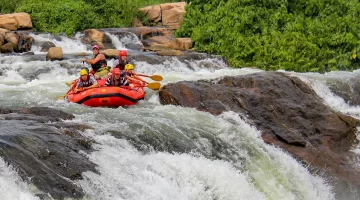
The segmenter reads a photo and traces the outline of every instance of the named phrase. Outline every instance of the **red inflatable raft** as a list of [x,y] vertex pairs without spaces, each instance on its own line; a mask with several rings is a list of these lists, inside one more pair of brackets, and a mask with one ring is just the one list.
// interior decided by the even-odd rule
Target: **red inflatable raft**
[[[86,90],[81,92],[75,93],[70,92],[67,96],[67,101],[80,104],[87,106],[94,107],[111,107],[128,106],[136,104],[140,100],[144,99],[145,95],[144,88],[142,87],[134,88],[132,89],[128,87],[97,87],[99,88],[94,88]],[[99,85],[103,85],[102,81],[99,81]]]

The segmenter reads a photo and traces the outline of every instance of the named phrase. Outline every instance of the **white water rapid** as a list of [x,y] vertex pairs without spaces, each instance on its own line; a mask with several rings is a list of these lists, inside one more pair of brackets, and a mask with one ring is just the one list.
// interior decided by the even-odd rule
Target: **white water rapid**
[[[68,87],[63,83],[76,78],[82,65],[80,58],[67,59],[62,61],[45,61],[45,54],[40,51],[41,47],[34,45],[32,49],[36,56],[43,56],[43,59],[34,59],[30,56],[17,56],[0,54],[0,106],[20,107],[43,106],[62,110],[75,115],[74,121],[96,127],[96,130],[87,130],[83,134],[97,141],[93,145],[95,151],[85,156],[98,165],[97,169],[100,173],[87,172],[83,174],[84,179],[75,182],[85,191],[85,200],[143,200],[147,199],[156,200],[260,200],[264,199],[283,200],[333,200],[337,196],[327,179],[318,175],[312,175],[307,168],[286,153],[279,149],[264,143],[258,130],[239,118],[237,114],[229,112],[216,116],[193,109],[160,104],[157,92],[146,89],[147,93],[145,99],[136,105],[128,108],[90,108],[56,99],[68,91]],[[184,62],[173,56],[160,64],[150,64],[135,58],[136,71],[145,74],[158,74],[164,77],[162,85],[183,80],[211,79],[228,75],[238,75],[259,72],[260,70],[247,68],[239,69],[229,68],[220,58],[210,57],[192,62]],[[330,92],[325,80],[332,76],[345,78],[360,76],[360,71],[352,72],[335,72],[324,74],[287,72],[307,82],[326,103],[334,109],[360,118],[360,108],[348,105],[344,100]],[[16,170],[0,159],[0,199],[10,200],[26,200],[41,199],[34,195],[35,188],[19,178]],[[144,145],[144,151],[136,149],[128,139],[113,137],[112,132],[118,132],[131,138],[144,134],[155,141],[160,137],[177,144],[181,152],[161,151]],[[90,52],[85,45],[80,42],[79,35],[72,39],[62,36],[60,41],[48,34],[32,35],[36,41],[51,41],[63,49],[64,53]],[[215,138],[231,148],[234,153],[230,155],[224,154],[221,160],[210,157],[212,152],[217,150],[211,148],[209,138]],[[125,49],[125,42],[139,43],[137,38],[118,38],[110,34],[114,45],[119,49]],[[196,147],[200,151],[186,151],[190,145]],[[360,156],[360,147],[354,149]],[[166,149],[166,144],[160,144],[162,149]],[[109,60],[109,66],[115,61]]]

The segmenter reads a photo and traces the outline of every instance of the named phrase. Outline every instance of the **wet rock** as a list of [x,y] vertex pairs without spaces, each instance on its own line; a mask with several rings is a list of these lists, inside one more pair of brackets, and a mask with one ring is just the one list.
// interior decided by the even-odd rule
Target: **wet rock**
[[139,51],[143,49],[143,45],[140,44],[128,43],[124,45],[126,46],[125,47],[128,49],[135,50]]
[[91,127],[84,125],[63,122],[62,119],[71,119],[75,116],[54,109],[42,107],[34,107],[32,108],[0,108],[0,156],[7,162],[16,168],[19,174],[25,181],[29,181],[45,194],[39,194],[37,195],[46,198],[50,196],[55,199],[60,199],[71,198],[78,199],[84,196],[83,190],[72,181],[78,179],[82,179],[82,173],[86,171],[91,171],[96,172],[95,165],[86,158],[80,151],[91,153],[91,149],[92,140],[83,136],[78,130],[84,130]]
[[44,52],[48,52],[48,50],[52,47],[56,47],[56,46],[53,42],[49,41],[47,41],[43,42],[40,46],[41,46],[41,51]]
[[348,158],[354,155],[349,150],[357,141],[355,135],[356,128],[360,121],[336,112],[324,104],[322,99],[318,97],[312,89],[299,79],[279,72],[263,72],[248,75],[232,77],[225,77],[217,80],[192,82],[184,81],[166,85],[159,91],[160,103],[191,107],[217,115],[227,111],[233,111],[250,120],[262,133],[262,137],[265,142],[281,147],[303,162],[315,168],[321,169],[334,176],[360,187],[360,170],[353,167]]

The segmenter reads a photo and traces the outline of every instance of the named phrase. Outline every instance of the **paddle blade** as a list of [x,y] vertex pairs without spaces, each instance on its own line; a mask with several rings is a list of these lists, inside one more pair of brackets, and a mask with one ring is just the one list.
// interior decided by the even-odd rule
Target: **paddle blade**
[[151,78],[153,80],[158,81],[162,81],[163,79],[164,78],[160,75],[150,75],[149,78]]
[[148,83],[146,86],[146,87],[151,89],[154,90],[159,90],[161,86],[162,85],[158,82],[151,82],[153,83]]
[[65,83],[69,88],[73,82],[71,81],[66,82]]
[[59,100],[64,100],[67,96],[69,94],[65,94],[57,98]]

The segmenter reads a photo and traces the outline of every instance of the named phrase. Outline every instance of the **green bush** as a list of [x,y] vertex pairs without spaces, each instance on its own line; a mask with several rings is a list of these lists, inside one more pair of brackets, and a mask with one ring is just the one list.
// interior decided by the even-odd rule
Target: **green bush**
[[21,4],[23,0],[2,0],[0,3],[1,7],[0,5],[0,14],[5,14],[14,13],[16,9],[20,4],[21,6]]
[[355,0],[270,0],[266,1],[250,0],[211,0],[207,1],[193,0],[190,5],[186,7],[186,13],[181,27],[176,33],[178,37],[191,37],[197,50],[222,55],[235,67],[255,66],[262,69],[269,70],[282,69],[292,71],[305,72],[312,71],[323,72],[333,70],[351,70],[359,68],[359,60],[356,55],[360,48],[359,38],[360,25],[357,21],[360,13],[360,4]]

